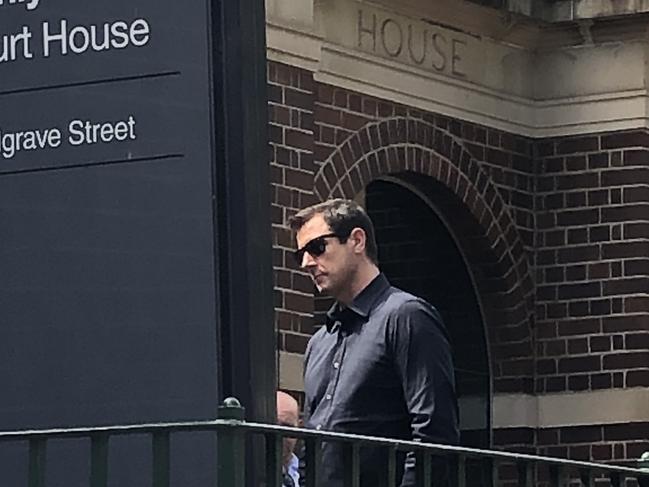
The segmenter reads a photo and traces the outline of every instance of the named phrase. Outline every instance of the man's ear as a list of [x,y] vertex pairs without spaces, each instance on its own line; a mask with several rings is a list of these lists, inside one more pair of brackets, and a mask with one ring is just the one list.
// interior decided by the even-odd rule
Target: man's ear
[[353,248],[355,253],[364,253],[366,246],[366,236],[365,232],[362,228],[356,227],[351,232],[349,238],[353,244]]

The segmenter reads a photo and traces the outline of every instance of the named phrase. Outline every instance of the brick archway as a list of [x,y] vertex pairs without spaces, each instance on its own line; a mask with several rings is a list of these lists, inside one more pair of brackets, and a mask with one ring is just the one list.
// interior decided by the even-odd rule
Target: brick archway
[[[346,139],[323,163],[314,180],[315,193],[320,200],[336,197],[352,198],[366,187],[371,181],[387,176],[421,175],[444,187],[453,195],[454,203],[465,215],[451,226],[475,280],[487,330],[495,392],[533,392],[533,361],[531,322],[533,318],[533,282],[527,257],[514,222],[502,198],[487,174],[474,159],[458,139],[448,132],[419,119],[397,117],[366,125]],[[440,207],[436,209],[443,213],[450,209]]]

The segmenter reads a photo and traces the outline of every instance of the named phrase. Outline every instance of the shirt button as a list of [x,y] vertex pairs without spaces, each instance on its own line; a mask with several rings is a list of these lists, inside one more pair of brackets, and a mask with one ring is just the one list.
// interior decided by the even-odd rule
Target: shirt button
[[327,394],[326,396],[326,400],[330,400],[332,399],[332,395],[331,394]]
[[322,429],[322,425],[320,424],[319,423],[316,427],[316,430],[320,430]]
[[333,366],[335,369],[339,369],[340,365],[340,363],[338,362],[334,362]]

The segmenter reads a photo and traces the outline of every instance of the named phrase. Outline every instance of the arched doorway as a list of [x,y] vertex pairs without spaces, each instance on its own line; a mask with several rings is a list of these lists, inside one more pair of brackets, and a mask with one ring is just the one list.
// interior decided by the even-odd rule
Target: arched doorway
[[[431,225],[435,218],[444,223],[436,225],[440,233],[450,235],[458,256],[456,269],[464,269],[465,282],[471,282],[470,302],[479,303],[481,334],[472,334],[479,339],[480,357],[487,357],[489,366],[482,369],[474,364],[466,370],[488,372],[478,395],[471,394],[466,384],[460,389],[465,444],[481,445],[489,444],[491,394],[529,394],[534,392],[534,367],[532,337],[534,283],[530,264],[511,209],[491,177],[488,169],[467,150],[462,140],[450,132],[443,122],[406,117],[394,117],[367,124],[351,135],[328,156],[314,178],[314,194],[321,201],[334,197],[351,198],[364,202],[367,188],[376,181],[390,182],[417,195],[430,217],[423,225]],[[319,297],[315,300],[317,316],[328,308],[326,301]],[[456,345],[468,350],[467,337],[455,338]]]
[[[432,179],[422,177],[418,185],[393,177],[373,181],[366,188],[364,194],[365,206],[375,224],[379,250],[380,267],[393,284],[427,300],[439,310],[443,317],[450,334],[454,355],[460,410],[461,443],[466,446],[483,447],[490,446],[490,412],[491,380],[488,349],[482,312],[470,271],[450,229],[444,221],[450,215],[444,215],[425,194],[417,190],[416,186],[429,187],[435,183]],[[434,192],[440,197],[441,187]]]

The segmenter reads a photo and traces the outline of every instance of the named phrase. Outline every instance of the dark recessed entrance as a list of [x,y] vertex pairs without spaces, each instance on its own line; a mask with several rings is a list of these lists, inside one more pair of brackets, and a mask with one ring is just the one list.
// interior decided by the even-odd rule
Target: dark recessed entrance
[[459,397],[462,444],[466,446],[487,447],[490,442],[490,380],[488,355],[483,321],[476,292],[467,266],[447,226],[433,209],[433,205],[408,187],[397,180],[371,182],[366,189],[365,202],[369,214],[375,224],[379,249],[380,267],[394,285],[426,299],[440,311],[450,333],[455,358],[457,388]]

